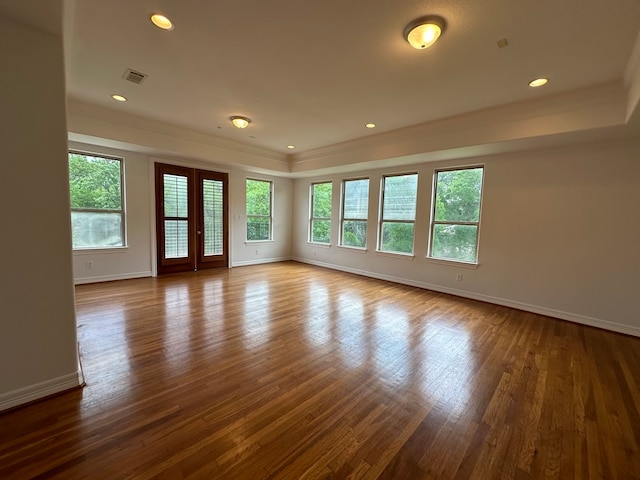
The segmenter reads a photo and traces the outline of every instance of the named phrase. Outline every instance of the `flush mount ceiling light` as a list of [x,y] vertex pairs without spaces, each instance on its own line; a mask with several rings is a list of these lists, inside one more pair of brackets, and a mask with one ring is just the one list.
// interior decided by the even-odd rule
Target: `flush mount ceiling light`
[[293,145],[288,145],[287,148],[290,149],[295,149],[295,146]]
[[111,97],[115,100],[121,102],[126,102],[127,100],[127,98],[121,95],[117,94],[112,94]]
[[170,19],[164,15],[160,14],[153,14],[150,18],[153,24],[160,28],[164,30],[173,30],[174,26]]
[[247,127],[251,121],[249,118],[241,116],[231,116],[230,119],[232,121],[233,125],[237,127],[238,128],[243,129]]
[[369,129],[372,129],[376,127],[376,124],[374,123],[369,123],[365,124],[365,127]]
[[404,30],[404,37],[413,48],[420,49],[426,49],[435,43],[444,31],[446,26],[446,22],[443,18],[436,16],[426,16],[418,19],[410,23]]
[[534,88],[542,86],[548,83],[549,80],[546,78],[538,78],[529,82],[529,86]]

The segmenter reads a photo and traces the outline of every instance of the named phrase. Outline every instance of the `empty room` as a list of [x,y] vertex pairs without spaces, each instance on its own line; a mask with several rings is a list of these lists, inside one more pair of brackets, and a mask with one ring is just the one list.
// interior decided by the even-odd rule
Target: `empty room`
[[0,301],[0,478],[15,479],[505,479],[640,479],[640,4],[637,0],[540,2],[412,1],[239,2],[201,1],[0,0],[2,195],[4,217]]

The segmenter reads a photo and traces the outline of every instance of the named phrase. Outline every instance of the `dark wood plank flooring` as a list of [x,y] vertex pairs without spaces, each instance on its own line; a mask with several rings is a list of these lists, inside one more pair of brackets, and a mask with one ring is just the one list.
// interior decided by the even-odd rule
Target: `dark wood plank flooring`
[[640,339],[520,311],[296,263],[285,263],[77,286],[77,312],[79,339],[87,386],[0,415],[0,478],[120,479],[181,478],[234,479],[572,479],[640,479]]

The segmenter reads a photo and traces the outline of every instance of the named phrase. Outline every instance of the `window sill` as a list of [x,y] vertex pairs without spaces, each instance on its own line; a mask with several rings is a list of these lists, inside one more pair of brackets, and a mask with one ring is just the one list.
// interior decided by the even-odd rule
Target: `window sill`
[[464,268],[476,270],[480,265],[476,263],[464,262],[455,260],[439,259],[440,258],[425,257],[425,260],[430,263],[438,264],[443,265],[450,266],[458,268]]
[[393,258],[397,258],[405,260],[412,260],[416,257],[415,256],[414,254],[403,253],[399,252],[391,252],[376,250],[377,255],[392,257]]
[[119,247],[99,247],[91,248],[91,247],[72,250],[73,255],[85,255],[108,254],[115,254],[124,253],[128,250],[128,246],[123,246]]
[[246,240],[245,243],[245,245],[268,244],[272,244],[275,243],[274,240]]
[[348,251],[361,254],[366,254],[368,250],[366,247],[358,247],[352,246],[338,245],[339,249]]

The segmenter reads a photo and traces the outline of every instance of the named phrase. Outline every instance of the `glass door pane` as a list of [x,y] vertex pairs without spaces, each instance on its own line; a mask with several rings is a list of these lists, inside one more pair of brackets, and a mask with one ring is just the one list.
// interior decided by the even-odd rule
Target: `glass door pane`
[[203,244],[203,256],[223,255],[223,233],[224,229],[223,214],[223,199],[224,185],[222,181],[209,179],[202,179],[202,187],[203,229],[202,234],[204,235]]
[[189,196],[188,187],[188,177],[179,175],[163,173],[164,209],[164,232],[165,258],[184,258],[189,256],[189,217],[188,200]]

